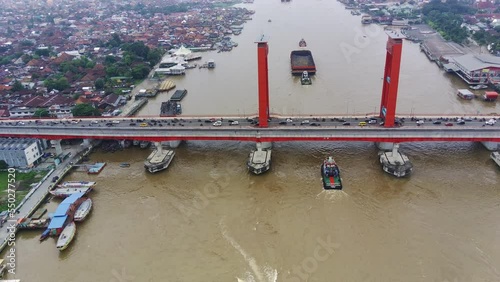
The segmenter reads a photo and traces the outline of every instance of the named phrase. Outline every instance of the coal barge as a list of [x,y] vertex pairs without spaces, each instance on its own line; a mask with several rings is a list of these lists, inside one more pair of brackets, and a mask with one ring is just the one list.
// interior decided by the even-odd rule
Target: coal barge
[[316,69],[314,60],[312,54],[310,50],[296,50],[292,51],[290,56],[291,64],[291,69],[292,75],[302,75],[304,71],[307,71],[309,75],[313,75],[316,73]]

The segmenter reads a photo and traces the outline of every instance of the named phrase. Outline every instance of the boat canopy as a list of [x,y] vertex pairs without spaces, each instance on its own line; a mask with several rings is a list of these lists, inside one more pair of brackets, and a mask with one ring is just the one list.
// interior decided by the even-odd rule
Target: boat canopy
[[187,48],[183,45],[178,49],[178,50],[174,52],[174,55],[179,56],[185,56],[193,52]]
[[68,217],[69,216],[63,215],[65,216],[55,216],[52,218],[48,227],[48,229],[55,229],[62,228]]
[[78,192],[80,193],[75,193],[69,196],[62,201],[59,205],[54,213],[54,217],[66,215],[66,213],[69,208],[73,203],[84,195],[86,194],[82,192]]

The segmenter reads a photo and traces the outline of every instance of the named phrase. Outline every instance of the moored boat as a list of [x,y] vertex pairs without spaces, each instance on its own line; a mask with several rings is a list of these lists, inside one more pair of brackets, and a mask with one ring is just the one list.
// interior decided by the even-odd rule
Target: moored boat
[[77,209],[74,216],[74,221],[83,221],[90,212],[92,208],[92,200],[89,198],[88,198],[84,201],[83,201]]
[[257,150],[253,150],[249,155],[248,161],[247,163],[247,167],[249,171],[255,174],[261,174],[269,170],[271,165],[271,155],[272,151],[273,150],[269,149],[264,150],[260,148],[257,148]]
[[65,250],[69,245],[73,239],[76,233],[76,225],[74,222],[70,222],[63,230],[59,236],[56,247],[61,251]]
[[324,189],[335,189],[340,190],[343,188],[342,183],[342,181],[339,168],[334,159],[331,155],[328,158],[324,160],[323,164],[321,166],[321,172],[323,185]]
[[96,185],[96,182],[80,181],[66,181],[59,185],[58,186],[58,187],[63,188],[81,188],[92,187]]
[[474,90],[487,89],[488,87],[487,85],[481,84],[477,84],[479,85],[471,86],[469,87]]
[[49,193],[56,197],[65,198],[74,194],[80,193],[87,194],[94,189],[92,188],[94,187],[84,187],[70,188],[66,188],[60,187],[53,190],[50,190]]
[[490,158],[500,167],[500,152],[493,152],[490,154]]
[[379,160],[382,166],[383,170],[387,173],[397,177],[404,177],[410,175],[412,171],[413,166],[408,157],[404,154],[398,151],[399,146],[398,144],[394,144],[393,150],[388,152],[380,152],[379,155],[380,155]]
[[123,168],[130,167],[130,164],[128,163],[120,163],[120,165],[119,166]]
[[145,168],[151,173],[154,173],[165,169],[169,166],[175,155],[175,152],[171,150],[164,150],[161,148],[157,148],[149,155],[144,164]]

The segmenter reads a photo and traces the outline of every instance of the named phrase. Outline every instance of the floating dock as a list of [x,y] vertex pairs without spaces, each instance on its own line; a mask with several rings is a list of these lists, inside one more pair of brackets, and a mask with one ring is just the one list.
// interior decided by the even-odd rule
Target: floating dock
[[87,173],[90,174],[99,174],[106,165],[106,163],[95,163],[94,165],[90,165],[88,168]]
[[176,90],[170,100],[171,101],[179,102],[184,98],[187,93],[187,90],[185,89],[181,89],[183,90]]
[[158,87],[158,91],[168,91],[176,87],[175,83],[171,80],[164,80],[163,83],[162,81]]
[[160,117],[176,116],[182,113],[182,109],[180,103],[178,103],[174,101],[168,100],[170,101],[164,102],[161,104],[160,113]]

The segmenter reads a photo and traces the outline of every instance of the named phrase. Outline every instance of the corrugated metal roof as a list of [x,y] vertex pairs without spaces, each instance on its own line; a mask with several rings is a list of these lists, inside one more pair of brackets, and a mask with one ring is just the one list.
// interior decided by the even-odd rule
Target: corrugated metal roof
[[500,68],[500,58],[488,55],[482,55],[466,54],[466,55],[455,57],[452,59],[456,64],[469,71],[474,71],[478,70],[485,69],[492,67]]
[[52,218],[48,227],[48,229],[53,229],[62,228],[67,218],[67,216],[65,215],[63,216],[55,216]]

